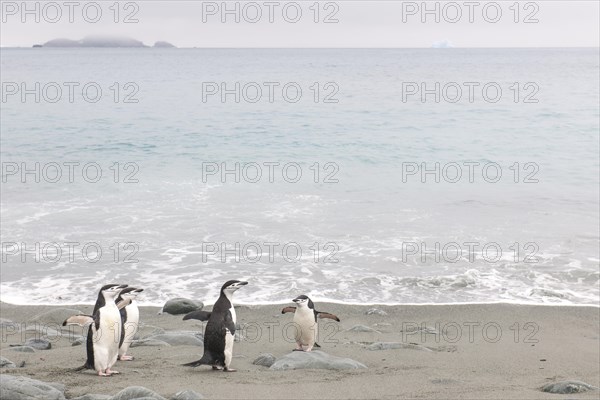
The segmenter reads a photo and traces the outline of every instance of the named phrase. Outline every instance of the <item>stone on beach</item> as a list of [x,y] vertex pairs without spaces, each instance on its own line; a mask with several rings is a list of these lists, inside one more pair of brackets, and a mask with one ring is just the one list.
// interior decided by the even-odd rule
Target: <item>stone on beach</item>
[[368,309],[365,313],[367,315],[376,315],[385,316],[389,314],[385,311],[381,310],[377,308],[370,308],[372,309]]
[[15,347],[10,347],[10,350],[20,352],[32,353],[35,352],[34,348],[33,348],[29,346],[13,346]]
[[41,325],[33,324],[35,325],[26,327],[25,332],[27,334],[33,334],[35,338],[42,337],[60,337],[64,335],[63,333],[46,325]]
[[374,329],[367,326],[361,325],[356,325],[351,328],[350,328],[345,331],[352,332],[369,332],[380,333],[380,332]]
[[173,298],[175,299],[168,300],[163,307],[162,310],[163,313],[167,313],[173,315],[177,315],[186,314],[193,311],[200,310],[205,306],[201,301],[194,301],[189,299],[181,298]]
[[586,392],[592,390],[597,390],[598,388],[580,381],[572,380],[568,381],[564,381],[545,384],[541,389],[544,392],[556,394],[566,394],[581,393]]
[[422,350],[423,351],[432,352],[432,350],[424,346],[419,345],[415,344],[396,342],[376,342],[366,346],[367,350],[375,351],[378,350],[402,349]]
[[[0,377],[0,398],[14,400],[32,400],[36,399],[53,400],[64,400],[64,386],[59,384],[48,383],[22,376],[18,376],[3,374]],[[62,392],[59,388],[63,388]]]
[[27,346],[31,347],[37,350],[48,350],[52,348],[51,342],[45,339],[37,339],[33,338],[26,340],[26,341],[24,345]]
[[276,359],[274,355],[270,353],[261,353],[251,364],[264,366],[266,367],[270,367],[275,363]]
[[200,394],[194,391],[190,390],[184,390],[176,393],[171,399],[172,400],[201,400],[205,398]]
[[131,347],[149,346],[158,347],[168,347],[172,346],[168,343],[160,340],[151,339],[149,338],[147,339],[135,340],[131,343]]
[[16,323],[9,319],[4,318],[0,318],[0,327],[3,328],[11,327],[11,328],[15,327],[17,331],[19,328],[19,324]]
[[192,345],[193,346],[203,346],[203,338],[202,334],[197,333],[179,332],[171,332],[169,333],[159,334],[146,338],[149,340],[156,340],[168,343],[169,345],[174,346]]
[[333,370],[354,369],[367,368],[365,365],[357,361],[347,358],[343,358],[330,355],[321,351],[301,352],[303,351],[295,351],[276,360],[274,364],[269,369],[274,370],[314,369],[324,369]]
[[87,339],[83,337],[76,337],[78,338],[73,338],[73,340],[71,342],[71,346],[76,346],[81,345],[85,343],[86,343]]
[[16,368],[16,364],[4,357],[0,357],[0,368]]
[[32,322],[39,322],[49,324],[54,324],[58,327],[62,326],[62,323],[68,318],[74,315],[81,314],[83,313],[80,310],[60,307],[62,308],[57,308],[38,315],[32,318]]
[[122,390],[111,398],[110,400],[139,400],[143,399],[162,400],[166,400],[166,399],[153,391],[144,387],[138,386],[131,386]]
[[111,396],[110,395],[96,394],[85,394],[87,395],[80,396],[73,399],[71,400],[111,400]]
[[150,337],[154,335],[162,334],[166,332],[165,329],[156,326],[143,324],[140,324],[136,333],[133,338],[136,340],[144,339]]

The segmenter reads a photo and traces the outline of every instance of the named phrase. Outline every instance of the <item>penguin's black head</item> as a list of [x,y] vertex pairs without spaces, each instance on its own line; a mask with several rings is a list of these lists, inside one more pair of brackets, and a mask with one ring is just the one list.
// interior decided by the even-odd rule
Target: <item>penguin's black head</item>
[[100,292],[111,291],[121,291],[126,288],[127,288],[128,285],[110,284],[106,284],[108,285],[104,285],[100,290]]
[[221,289],[221,293],[230,294],[234,292],[243,286],[248,284],[249,283],[245,281],[233,280],[229,280],[223,285]]
[[297,307],[307,307],[313,309],[314,309],[314,305],[310,298],[308,296],[304,295],[301,295],[292,300],[294,302],[299,306]]
[[100,289],[100,293],[106,298],[115,298],[120,294],[122,290],[126,288],[128,285],[109,284],[104,286]]
[[123,289],[122,289],[117,300],[118,301],[120,301],[124,299],[132,300],[136,298],[138,294],[142,292],[144,290],[139,288],[131,287],[127,287]]

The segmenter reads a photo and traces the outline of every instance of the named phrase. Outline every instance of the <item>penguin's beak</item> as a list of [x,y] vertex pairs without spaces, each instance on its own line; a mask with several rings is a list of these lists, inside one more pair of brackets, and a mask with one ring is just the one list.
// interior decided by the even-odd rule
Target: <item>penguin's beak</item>
[[126,284],[121,285],[117,286],[117,288],[122,289],[126,288],[127,287],[129,286]]
[[296,303],[300,300],[296,298],[296,299],[291,300]]
[[237,285],[243,286],[248,284],[248,282],[246,281],[241,281],[237,283],[239,284]]

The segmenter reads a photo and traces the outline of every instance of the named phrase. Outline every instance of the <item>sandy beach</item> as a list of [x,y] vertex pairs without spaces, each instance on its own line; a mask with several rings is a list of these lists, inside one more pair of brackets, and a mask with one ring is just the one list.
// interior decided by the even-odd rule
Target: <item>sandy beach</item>
[[[58,336],[51,336],[57,325],[47,321],[60,317],[63,307],[90,313],[91,305],[59,306],[18,306],[2,303],[0,309],[3,323],[1,355],[16,364],[18,368],[3,368],[1,373],[21,375],[46,382],[58,382],[66,385],[65,396],[71,399],[88,393],[113,395],[127,386],[142,386],[168,398],[180,390],[189,389],[213,399],[326,399],[408,398],[471,399],[513,399],[598,398],[598,390],[568,396],[544,393],[539,388],[548,383],[566,380],[579,380],[596,387],[600,386],[599,349],[599,308],[591,307],[514,305],[510,304],[460,305],[363,306],[317,303],[319,309],[337,314],[342,321],[321,320],[320,337],[321,350],[334,356],[350,358],[364,364],[366,369],[342,370],[317,369],[276,371],[252,363],[261,353],[271,353],[278,359],[293,350],[291,315],[280,315],[281,305],[237,306],[238,321],[242,335],[234,348],[233,373],[212,371],[209,367],[190,368],[179,365],[201,358],[202,345],[139,346],[129,349],[134,361],[117,363],[116,368],[121,374],[106,378],[96,377],[92,371],[74,372],[85,360],[85,345],[73,346],[66,329]],[[161,307],[141,307],[141,338],[164,332],[203,331],[200,321],[183,321],[181,315],[159,314]],[[18,352],[9,346],[24,343],[26,339],[42,336],[44,326],[52,344],[51,350],[37,350],[33,353]],[[373,343],[396,343],[397,348],[373,350]],[[18,331],[6,319],[19,325]],[[366,314],[375,307],[376,313]]]

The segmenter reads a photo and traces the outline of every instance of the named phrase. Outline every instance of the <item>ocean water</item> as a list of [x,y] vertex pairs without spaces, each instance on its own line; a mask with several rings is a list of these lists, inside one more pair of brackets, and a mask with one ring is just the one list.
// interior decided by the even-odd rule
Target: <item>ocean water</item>
[[[98,287],[111,281],[145,287],[143,303],[158,305],[177,295],[212,302],[225,279],[245,279],[251,283],[235,295],[243,303],[285,302],[304,292],[315,299],[354,303],[410,303],[507,302],[565,304],[599,304],[599,121],[599,49],[19,49],[2,49],[1,156],[2,160],[1,223],[2,246],[1,301],[23,304],[67,304],[93,301]],[[407,95],[422,84],[434,93]],[[435,101],[435,82],[439,83],[439,101]],[[455,102],[458,85],[463,96]]]

